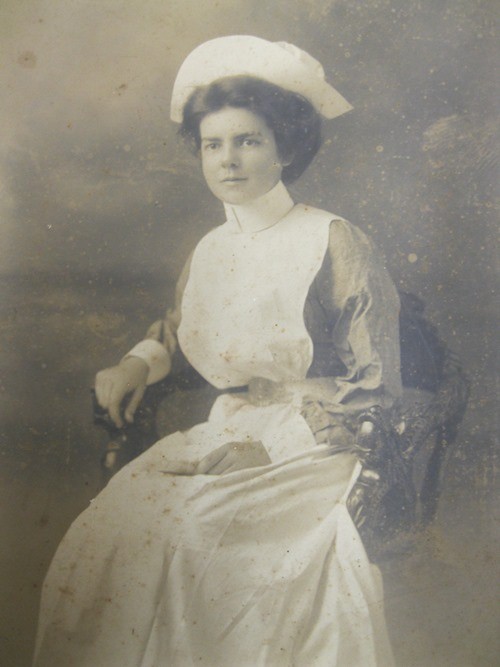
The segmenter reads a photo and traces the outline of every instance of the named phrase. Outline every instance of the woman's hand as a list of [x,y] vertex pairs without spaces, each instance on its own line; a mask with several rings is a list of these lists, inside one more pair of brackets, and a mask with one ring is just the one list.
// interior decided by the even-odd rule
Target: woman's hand
[[232,472],[238,470],[266,465],[272,462],[263,444],[258,441],[246,441],[244,442],[230,442],[223,445],[207,455],[199,462],[195,470],[195,474],[204,474],[217,475]]
[[132,424],[134,414],[144,395],[149,368],[145,361],[137,357],[130,356],[124,359],[117,365],[103,370],[97,373],[95,383],[96,396],[100,405],[107,410],[111,418],[118,428],[124,426],[120,410],[123,399],[127,394],[132,393],[124,414],[126,421]]

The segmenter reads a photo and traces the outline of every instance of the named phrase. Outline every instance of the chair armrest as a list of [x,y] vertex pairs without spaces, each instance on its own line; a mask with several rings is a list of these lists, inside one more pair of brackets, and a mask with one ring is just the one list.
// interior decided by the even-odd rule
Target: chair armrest
[[360,473],[348,496],[347,507],[358,530],[371,560],[375,562],[381,559],[385,554],[387,545],[396,535],[408,533],[416,521],[417,495],[412,475],[412,467],[401,454],[400,426],[393,410],[384,409],[379,406],[375,406],[359,414],[357,421],[357,428],[354,450],[362,466]]
[[[466,408],[469,395],[469,382],[456,357],[447,350],[444,364],[442,381],[437,390],[427,401],[417,401],[405,407],[397,406],[390,410],[384,410],[376,406],[358,416],[358,422],[355,451],[362,465],[362,470],[348,497],[347,506],[372,560],[380,560],[388,550],[388,545],[399,537],[410,534],[419,526],[423,527],[429,524],[435,517],[442,484],[443,468],[446,453],[456,438],[456,433]],[[413,475],[416,456],[427,442],[432,445],[427,461],[424,477],[417,494]]]

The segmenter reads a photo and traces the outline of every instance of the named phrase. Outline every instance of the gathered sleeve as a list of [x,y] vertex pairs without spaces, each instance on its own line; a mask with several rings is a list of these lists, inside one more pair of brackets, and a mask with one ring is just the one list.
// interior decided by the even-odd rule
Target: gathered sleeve
[[315,315],[311,333],[316,346],[316,339],[330,350],[341,370],[335,374],[334,391],[328,398],[338,406],[340,411],[364,409],[372,405],[390,406],[401,393],[399,334],[399,297],[382,259],[363,232],[345,220],[336,219],[331,223],[329,246],[322,266],[312,286],[312,298],[322,315]]
[[181,318],[181,305],[183,293],[188,279],[192,255],[191,255],[184,266],[176,286],[174,307],[167,310],[164,318],[155,322],[149,327],[144,339],[137,344],[127,353],[126,357],[134,356],[143,359],[149,367],[149,372],[147,380],[148,385],[155,383],[167,376],[171,369],[174,356],[178,352],[177,333]]

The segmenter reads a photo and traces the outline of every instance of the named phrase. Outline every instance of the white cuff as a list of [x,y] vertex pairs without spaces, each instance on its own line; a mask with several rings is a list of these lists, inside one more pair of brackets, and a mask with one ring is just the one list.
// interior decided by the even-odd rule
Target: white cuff
[[155,383],[164,378],[171,371],[171,362],[169,354],[162,344],[155,340],[149,339],[145,339],[133,347],[128,353],[126,357],[134,356],[140,358],[145,361],[149,368],[149,372],[147,380],[148,385]]

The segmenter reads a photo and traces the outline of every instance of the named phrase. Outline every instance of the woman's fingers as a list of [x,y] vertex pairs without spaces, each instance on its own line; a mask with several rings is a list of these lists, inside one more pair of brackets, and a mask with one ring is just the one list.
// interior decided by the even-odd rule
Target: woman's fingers
[[220,475],[225,473],[229,471],[229,469],[236,465],[230,453],[227,453],[220,461],[213,465],[208,474],[215,475]]
[[116,366],[102,370],[96,376],[96,396],[99,403],[103,408],[108,410],[109,415],[118,428],[123,427],[123,420],[121,414],[121,405],[124,398],[127,394],[133,392],[125,413],[125,417],[128,422],[132,422],[136,410],[143,397],[145,391],[149,367],[142,359],[135,357],[127,357]]
[[218,465],[222,461],[226,455],[228,446],[229,445],[225,444],[215,450],[211,452],[201,459],[197,466],[196,470],[196,474],[218,474],[213,472],[214,466]]
[[270,464],[271,460],[263,444],[255,441],[246,441],[244,442],[233,442],[227,443],[211,452],[200,461],[196,470],[196,474],[202,474],[219,475],[238,470]]
[[144,395],[146,388],[146,384],[140,384],[134,391],[125,411],[125,418],[128,423],[133,423],[134,417],[135,412],[141,401]]
[[107,407],[109,415],[112,420],[118,428],[123,428],[123,421],[121,415],[121,402],[123,398],[123,395],[117,395],[116,391],[112,391],[110,399]]
[[119,389],[116,382],[109,375],[106,371],[97,374],[96,379],[95,389],[97,401],[103,408],[107,410],[114,423],[120,428],[123,424],[120,413],[120,406],[124,394]]

